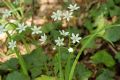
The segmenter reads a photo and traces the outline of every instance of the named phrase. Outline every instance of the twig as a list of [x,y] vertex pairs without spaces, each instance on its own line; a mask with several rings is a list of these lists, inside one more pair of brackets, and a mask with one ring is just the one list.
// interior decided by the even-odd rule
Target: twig
[[110,44],[108,44],[108,47],[116,54],[117,54],[117,50]]

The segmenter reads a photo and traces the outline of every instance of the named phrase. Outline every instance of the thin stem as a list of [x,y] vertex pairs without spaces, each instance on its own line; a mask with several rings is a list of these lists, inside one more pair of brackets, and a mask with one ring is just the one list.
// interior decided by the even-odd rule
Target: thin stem
[[[23,58],[22,57],[19,52],[17,48],[14,49],[18,58],[19,63],[24,74],[25,76],[26,74],[27,78],[29,78],[27,70],[26,65]],[[11,37],[9,33],[10,32],[6,32],[6,33],[11,40]]]
[[[71,42],[70,37],[70,33],[69,35],[69,41],[68,46],[70,47]],[[70,32],[70,26],[68,26],[69,32]]]
[[60,76],[60,80],[64,80],[63,72],[62,69],[61,60],[60,47],[59,48],[58,52],[59,50],[58,54],[58,58],[59,66]]
[[20,5],[21,9],[20,12],[23,19],[24,17],[24,12],[23,14],[24,10],[24,6],[25,8],[24,1],[25,0],[20,0]]
[[71,68],[70,63],[70,61],[72,57],[73,53],[70,53],[69,57],[68,57],[66,66],[65,67],[65,80],[68,80],[69,76],[70,68]]
[[70,53],[69,57],[68,57],[66,66],[65,67],[65,80],[68,80],[70,71],[71,69],[70,61],[73,56],[74,53],[76,49],[79,44],[76,44],[73,50],[75,50],[71,53]]
[[[13,4],[10,4],[12,3],[4,0],[3,1],[11,11],[14,10],[17,10],[16,9]],[[21,19],[20,14],[16,11],[15,12],[16,15],[15,16],[19,19]]]
[[15,48],[15,51],[18,58],[19,62],[21,66],[21,68],[24,74],[28,77],[28,73],[26,67],[26,65],[23,58],[20,54],[17,48]]
[[74,62],[70,72],[69,79],[69,80],[73,80],[72,79],[74,72],[76,66],[79,58],[82,53],[82,52],[91,41],[97,34],[98,33],[96,33],[92,35],[89,39],[80,50]]
[[22,43],[23,42],[26,49],[27,53],[30,53],[30,50],[28,44],[27,44],[25,39],[22,39]]

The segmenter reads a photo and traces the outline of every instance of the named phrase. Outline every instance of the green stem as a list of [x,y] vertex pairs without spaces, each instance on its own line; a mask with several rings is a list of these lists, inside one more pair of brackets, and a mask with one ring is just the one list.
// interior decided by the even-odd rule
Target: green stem
[[77,44],[74,48],[73,50],[75,50],[71,53],[70,54],[67,60],[67,62],[65,68],[65,80],[68,80],[70,71],[71,69],[71,61],[70,61],[73,56],[74,52],[79,44]]
[[25,76],[26,75],[28,78],[28,73],[26,67],[26,65],[23,58],[20,54],[17,48],[15,48],[15,51],[18,58],[18,60],[21,66],[21,68]]
[[[69,42],[68,45],[70,49],[71,40],[70,39],[70,34],[69,35]],[[70,26],[68,26],[69,32],[70,32]]]
[[[23,74],[27,76],[27,78],[29,78],[27,70],[26,65],[23,58],[20,54],[17,48],[14,49],[18,58],[19,63],[23,72]],[[9,33],[10,32],[6,32],[6,33],[11,40],[11,37]]]
[[95,34],[91,35],[91,36],[88,40],[80,50],[74,62],[69,75],[69,80],[73,80],[72,79],[74,72],[76,66],[79,58],[82,53],[82,52],[91,41],[97,34],[96,32]]
[[59,50],[58,54],[58,58],[59,66],[60,76],[60,80],[64,80],[63,72],[62,69],[61,60],[60,47],[59,48],[58,52]]
[[[4,0],[3,1],[11,11],[16,9],[12,3]],[[15,14],[15,16],[19,19],[21,19],[21,17],[19,13],[20,12],[15,11],[16,16]]]
[[69,76],[69,73],[71,69],[70,62],[70,61],[72,57],[73,53],[70,53],[69,57],[68,57],[66,66],[65,67],[65,80],[68,80]]
[[30,50],[28,44],[27,44],[25,39],[22,39],[23,44],[24,43],[27,53],[30,53]]

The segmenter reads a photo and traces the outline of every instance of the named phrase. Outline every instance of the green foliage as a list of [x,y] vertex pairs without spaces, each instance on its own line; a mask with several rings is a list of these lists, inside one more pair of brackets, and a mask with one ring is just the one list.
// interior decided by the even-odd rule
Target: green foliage
[[17,59],[13,58],[0,65],[0,70],[11,71],[18,70],[16,69],[20,66],[18,66],[18,62]]
[[[62,67],[65,67],[66,62],[69,55],[67,49],[63,47],[60,47],[61,60],[62,62]],[[54,73],[57,75],[59,72],[59,68],[60,64],[57,62],[59,61],[58,58],[58,54],[56,54],[53,59],[54,69]]]
[[38,48],[36,49],[31,53],[27,55],[24,56],[25,61],[27,65],[28,70],[30,71],[31,75],[33,78],[36,77],[42,73],[42,70],[46,69],[44,68],[46,64],[47,59],[48,59],[47,55],[45,55],[45,52],[44,54],[42,48]]
[[25,36],[22,32],[21,34],[14,34],[11,38],[14,40],[19,41],[25,38]]
[[58,38],[60,36],[60,32],[57,30],[52,30],[51,32],[51,36],[54,40]]
[[46,24],[42,27],[42,29],[41,30],[45,33],[47,33],[53,30],[57,29],[61,26],[61,22],[53,22],[55,23],[50,22]]
[[25,2],[25,4],[32,4],[32,0],[24,0]]
[[74,33],[76,34],[81,32],[81,30],[80,30],[76,27],[74,26],[72,27],[68,26],[71,27],[66,30],[71,34]]
[[56,80],[56,78],[55,77],[45,76],[47,75],[42,75],[42,76],[35,79],[36,80]]
[[115,57],[119,62],[120,64],[120,52],[118,52],[115,56]]
[[92,72],[88,69],[86,68],[84,64],[78,64],[76,70],[76,74],[78,78],[78,80],[88,80],[92,74]]
[[28,80],[24,75],[17,71],[15,71],[7,75],[6,80]]
[[[93,39],[92,39],[90,43],[85,47],[87,48],[96,48],[95,38]],[[81,43],[83,45],[87,42],[90,37],[91,36],[88,36],[82,40]]]
[[[75,18],[77,18],[74,22],[76,21],[76,25],[72,26],[69,26],[72,24],[71,21],[66,23],[68,26],[65,28],[61,27],[64,22],[62,21],[53,22],[49,18],[50,22],[43,24],[41,28],[42,32],[42,34],[37,35],[36,34],[32,35],[31,32],[32,32],[31,27],[35,26],[37,26],[34,24],[30,27],[27,27],[25,31],[18,33],[19,30],[16,30],[18,23],[25,23],[27,19],[28,20],[29,20],[28,16],[31,17],[35,17],[33,16],[35,15],[31,16],[33,14],[32,9],[27,9],[26,11],[26,5],[33,5],[32,0],[20,0],[14,0],[18,2],[17,3],[7,2],[9,1],[4,1],[4,2],[10,10],[12,16],[5,18],[7,19],[2,19],[2,17],[0,17],[0,22],[1,24],[9,23],[9,24],[5,27],[6,29],[15,31],[16,32],[12,35],[7,34],[8,38],[5,43],[5,44],[10,45],[6,43],[7,42],[11,40],[17,41],[16,46],[17,49],[17,43],[22,43],[25,47],[28,54],[21,56],[20,57],[17,53],[17,58],[14,58],[7,61],[3,63],[0,63],[0,74],[4,79],[5,80],[28,80],[25,76],[26,75],[23,75],[24,71],[28,72],[28,76],[32,79],[29,80],[64,80],[62,79],[65,78],[65,80],[73,80],[71,79],[80,80],[89,80],[92,75],[92,73],[84,64],[80,64],[83,62],[81,61],[91,58],[92,62],[96,64],[102,64],[106,65],[101,67],[105,67],[108,69],[104,69],[99,72],[99,67],[95,66],[97,70],[97,79],[95,75],[96,80],[114,80],[113,76],[116,74],[107,68],[111,69],[115,65],[115,61],[110,53],[104,50],[96,50],[96,44],[95,39],[98,37],[103,38],[111,43],[112,43],[116,42],[120,40],[120,27],[119,25],[111,27],[113,22],[115,23],[113,24],[119,23],[120,13],[119,15],[120,9],[119,5],[120,1],[120,0],[106,0],[106,3],[97,1],[99,2],[92,3],[93,0],[84,1],[86,2],[85,6],[83,5],[80,7],[81,11],[74,11],[76,12],[72,15],[74,19]],[[80,36],[84,38],[77,44],[72,44],[70,40],[72,40],[70,38],[72,33],[76,34],[80,34]],[[91,56],[91,54],[84,56],[82,56],[86,58],[80,61],[79,63],[79,59],[82,59],[81,55],[86,48],[94,48],[94,50],[99,52],[97,52]],[[60,47],[60,52],[57,46],[55,46],[55,41],[58,37],[63,38],[64,38],[64,43],[65,43],[64,47]],[[72,0],[63,0],[63,2],[65,2],[62,7],[69,11],[68,6],[71,2],[73,5]],[[43,34],[46,34],[47,36],[46,44],[40,44],[38,39],[43,37]],[[64,37],[60,34],[59,30],[64,30],[70,33],[68,36]],[[34,49],[31,53],[28,46],[30,42],[31,42],[33,46],[34,44],[36,49]],[[120,53],[118,52],[115,56],[115,57],[120,63]],[[50,52],[46,51],[44,51],[49,49],[49,47],[53,47],[54,45],[57,49],[55,50],[50,49]],[[73,48],[74,52],[70,54],[68,51],[69,47]],[[10,23],[9,22],[9,19],[15,19],[17,23]],[[82,27],[81,25],[79,28],[79,17],[82,20],[80,24],[82,23]],[[116,19],[116,23],[111,20],[115,18],[113,17],[117,17]],[[63,15],[61,16],[62,20],[65,20]],[[82,11],[81,7],[84,7],[84,10]],[[48,54],[52,54],[52,56],[48,56]],[[19,59],[21,62],[20,64],[18,61]],[[74,15],[80,16],[78,17],[75,16],[74,18]],[[13,52],[12,51],[10,52],[15,53],[14,49]],[[21,63],[24,63],[25,61],[26,65]],[[36,9],[33,11],[37,12]],[[3,31],[4,33],[6,32],[7,33],[7,31]],[[1,3],[0,1],[0,7],[1,5],[2,7]],[[27,14],[32,14],[30,16]],[[25,14],[24,16],[24,12],[26,12]],[[44,52],[48,52],[47,54]],[[79,13],[82,12],[82,14]],[[89,2],[91,3],[86,3]],[[58,16],[60,15],[55,15]],[[0,47],[1,49],[1,44]],[[19,49],[18,52],[19,54]]]
[[[40,48],[38,48],[36,49],[32,52],[31,53],[24,56],[23,56],[27,66],[28,71],[31,73],[31,77],[34,78],[42,74],[42,70],[45,71],[47,70],[44,68],[47,63],[48,58],[47,55],[46,56],[44,52],[43,54],[43,50]],[[19,70],[19,67],[17,59],[13,58],[14,59],[11,59],[1,65],[0,66],[0,70],[10,71],[11,73],[9,74],[11,74],[14,72],[12,71]],[[45,73],[47,73],[46,71]]]
[[99,64],[101,63],[108,67],[113,67],[115,64],[115,62],[111,55],[107,52],[107,51],[104,50],[96,52],[92,57],[91,55],[91,59],[94,63]]
[[[120,40],[120,26],[114,26],[114,27],[106,29],[105,34],[102,36],[107,40],[108,40],[112,42],[116,42],[116,41]],[[108,25],[108,27],[109,27],[109,26]]]
[[96,79],[97,80],[116,80],[112,77],[114,77],[115,73],[107,69],[105,69],[101,71],[101,75],[100,73]]
[[90,33],[94,30],[95,27],[94,26],[91,20],[87,19],[86,18],[86,22],[84,24],[85,28],[87,28]]

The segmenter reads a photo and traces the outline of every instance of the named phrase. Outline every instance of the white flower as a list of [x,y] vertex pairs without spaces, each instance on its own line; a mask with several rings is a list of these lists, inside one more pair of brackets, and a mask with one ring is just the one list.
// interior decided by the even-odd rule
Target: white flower
[[80,8],[81,7],[77,6],[77,4],[72,5],[71,3],[68,8],[71,10],[69,11],[74,11]]
[[56,45],[60,46],[64,45],[63,41],[64,41],[63,37],[61,40],[59,36],[57,40],[55,40],[56,44]]
[[17,5],[19,4],[19,0],[15,0],[13,3]]
[[43,44],[44,44],[47,39],[47,36],[44,34],[45,35],[41,36],[41,39],[39,39],[42,45]]
[[68,50],[70,53],[73,52],[73,48],[70,47]]
[[13,41],[12,39],[12,41],[7,44],[9,44],[8,48],[12,49],[13,51],[16,46],[16,41]]
[[40,31],[41,27],[36,28],[38,27],[36,26],[33,27],[35,28],[31,28],[33,32],[31,33],[33,34],[37,34],[42,33],[41,29]]
[[5,33],[3,32],[8,31],[3,27],[5,26],[0,25],[0,34]]
[[62,15],[62,11],[58,10],[57,11],[52,13],[54,14],[50,17],[54,19],[54,21],[59,20],[61,20]]
[[61,35],[65,36],[69,35],[69,32],[65,32],[64,30],[60,31],[59,31]]
[[63,13],[63,19],[67,19],[68,22],[70,19],[70,18],[74,17],[72,16],[73,12],[72,12],[67,11]]
[[11,11],[10,11],[6,9],[2,12],[3,14],[3,18],[7,18],[7,17],[11,16]]
[[71,40],[72,38],[72,43],[77,43],[75,42],[79,43],[79,42],[81,39],[82,38],[78,36],[80,35],[78,34],[75,35],[73,32],[72,35]]
[[56,46],[55,47],[54,45],[53,50],[56,50]]
[[18,28],[15,29],[20,31],[19,32],[19,33],[23,32],[23,30],[24,32],[27,27],[23,22],[22,24],[18,24]]

